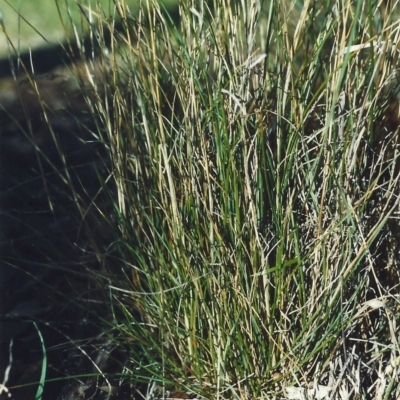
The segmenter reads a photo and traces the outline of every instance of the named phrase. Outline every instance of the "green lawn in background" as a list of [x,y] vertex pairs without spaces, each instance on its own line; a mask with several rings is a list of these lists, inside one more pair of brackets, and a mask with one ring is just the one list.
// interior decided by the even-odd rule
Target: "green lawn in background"
[[[22,52],[29,50],[33,50],[48,45],[56,45],[63,41],[65,37],[65,32],[62,24],[60,20],[60,14],[65,23],[69,34],[72,34],[71,26],[68,15],[70,14],[76,26],[82,27],[84,23],[79,5],[86,10],[92,9],[95,13],[100,7],[102,11],[102,17],[108,18],[115,13],[115,7],[112,0],[39,0],[35,1],[29,0],[2,0],[0,3],[0,9],[3,21],[7,34],[10,38],[15,48]],[[7,57],[8,52],[6,36],[1,31],[0,40],[0,58]],[[126,0],[132,14],[138,9],[139,0]],[[177,3],[175,0],[168,0],[163,2],[167,7]]]

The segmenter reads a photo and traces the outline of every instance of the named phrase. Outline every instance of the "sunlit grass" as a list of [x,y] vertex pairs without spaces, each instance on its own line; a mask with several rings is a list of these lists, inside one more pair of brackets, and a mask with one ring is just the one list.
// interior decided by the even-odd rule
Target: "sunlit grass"
[[[375,385],[389,395],[378,369],[398,359],[399,347],[395,333],[397,316],[386,306],[394,303],[398,276],[393,268],[393,281],[384,283],[383,263],[390,264],[388,241],[399,208],[398,189],[398,126],[384,126],[388,108],[396,99],[395,71],[398,66],[398,24],[388,17],[395,4],[377,10],[370,2],[323,5],[309,1],[292,10],[288,3],[261,4],[255,1],[244,5],[217,2],[212,9],[203,1],[193,7],[180,3],[181,26],[173,27],[155,4],[138,16],[147,24],[129,24],[114,81],[116,86],[122,79],[125,90],[111,88],[114,108],[101,116],[112,124],[107,127],[118,194],[117,206],[126,277],[111,283],[115,301],[123,306],[128,321],[119,328],[143,350],[132,355],[132,374],[181,386],[210,398],[268,398],[311,382],[328,384],[330,391],[342,389],[363,396]],[[129,308],[140,311],[141,320],[130,317]],[[131,18],[122,7],[117,7],[123,20]],[[376,348],[365,341],[369,336],[381,344]],[[378,313],[379,327],[369,318]],[[368,306],[373,299],[383,301],[374,307]],[[379,351],[372,362],[366,354]],[[388,353],[377,349],[381,346],[393,349]]]
[[[140,374],[182,384],[190,389],[214,397],[261,397],[276,393],[297,381],[319,379],[336,368],[341,359],[361,357],[347,341],[369,321],[367,311],[360,319],[359,308],[371,298],[387,299],[389,287],[382,288],[376,270],[387,255],[376,254],[375,242],[399,205],[394,193],[398,182],[396,153],[388,157],[387,146],[396,145],[396,136],[376,132],[384,115],[394,76],[396,48],[392,46],[380,51],[370,39],[372,32],[387,43],[396,41],[397,29],[373,25],[373,19],[359,17],[374,12],[360,1],[353,10],[350,5],[323,10],[308,2],[289,41],[288,9],[273,6],[264,12],[256,3],[242,10],[240,6],[216,5],[211,13],[206,5],[190,10],[181,4],[181,27],[172,30],[156,6],[144,18],[149,25],[144,31],[140,25],[131,28],[137,42],[124,48],[121,73],[128,92],[114,91],[114,120],[118,120],[118,130],[112,125],[109,132],[118,196],[119,224],[132,282],[112,282],[116,298],[141,312],[142,320],[134,323],[130,334],[143,349],[135,363],[141,363]],[[310,32],[309,14],[315,12],[324,29]],[[387,339],[393,345],[392,361],[398,356],[394,331]],[[354,19],[363,22],[349,25],[348,11],[356,12]],[[391,326],[394,316],[388,311],[381,316]],[[351,49],[352,45],[373,43],[366,49]],[[375,214],[378,201],[385,213]],[[130,17],[119,7],[123,20]],[[360,380],[358,390],[364,390]]]

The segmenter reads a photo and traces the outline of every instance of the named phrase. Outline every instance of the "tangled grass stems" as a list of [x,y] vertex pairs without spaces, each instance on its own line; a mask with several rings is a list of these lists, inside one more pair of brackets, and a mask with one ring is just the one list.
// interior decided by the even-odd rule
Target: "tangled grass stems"
[[[157,3],[149,2],[136,21],[146,20],[147,26],[132,23],[126,33],[121,60],[126,92],[114,91],[114,112],[109,132],[117,185],[121,235],[128,245],[125,254],[132,276],[130,285],[125,280],[113,283],[116,298],[124,287],[124,307],[134,306],[143,317],[142,336],[133,328],[131,334],[151,360],[146,367],[149,378],[169,379],[209,398],[271,398],[296,383],[336,381],[362,396],[383,382],[377,371],[386,363],[397,359],[399,350],[396,323],[399,317],[385,306],[396,301],[397,261],[390,257],[387,238],[394,235],[398,208],[398,123],[385,125],[390,102],[396,102],[396,71],[398,67],[398,24],[391,19],[389,10],[394,10],[395,1],[378,8],[368,2],[320,4],[310,1],[299,3],[300,15],[286,2],[275,2],[267,7],[256,1],[240,4],[228,2],[198,3],[179,2],[180,26],[171,26]],[[369,335],[392,348],[389,354],[380,353],[373,366],[361,353],[370,354],[374,346],[367,345]],[[383,300],[385,308],[377,307],[359,314],[360,306],[375,298]],[[365,363],[364,377],[350,378],[357,363]],[[384,264],[392,264],[392,278],[384,284]],[[122,20],[131,18],[123,4],[116,6]],[[146,342],[149,336],[155,337],[149,353]],[[130,34],[138,39],[133,45]]]

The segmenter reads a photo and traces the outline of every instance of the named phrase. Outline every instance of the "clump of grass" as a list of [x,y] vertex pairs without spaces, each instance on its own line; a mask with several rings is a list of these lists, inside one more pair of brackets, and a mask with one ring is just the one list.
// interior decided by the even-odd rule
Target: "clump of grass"
[[110,78],[112,96],[107,109],[101,100],[96,104],[108,134],[117,194],[115,205],[120,241],[117,246],[123,274],[110,285],[115,304],[121,307],[125,317],[117,325],[124,340],[133,343],[130,372],[134,381],[159,382],[167,388],[179,386],[209,398],[273,398],[277,396],[319,396],[322,388],[333,398],[396,397],[399,364],[398,321],[398,242],[399,180],[398,147],[399,141],[397,88],[399,25],[392,17],[398,3],[391,0],[378,7],[370,1],[323,4],[316,2],[213,2],[179,3],[180,25],[175,25],[156,2],[148,1],[134,19],[122,0],[114,1],[125,29],[114,36],[111,59],[117,66]]
[[[393,16],[399,2],[390,0],[378,7],[372,1],[336,2],[323,5],[315,1],[238,2],[179,2],[179,24],[168,16],[156,1],[143,1],[137,15],[131,14],[124,0],[114,0],[115,10],[123,28],[114,30],[114,20],[103,20],[101,10],[88,9],[85,17],[109,67],[103,82],[93,81],[87,99],[97,119],[98,131],[106,136],[112,167],[114,216],[108,217],[115,241],[106,249],[115,256],[104,267],[112,278],[109,286],[115,323],[113,328],[131,356],[124,373],[134,382],[155,383],[164,397],[167,390],[184,389],[210,399],[295,398],[365,398],[393,398],[398,396],[399,356],[398,262],[399,118],[397,91],[399,24]],[[105,32],[110,32],[109,51],[105,45]],[[91,21],[94,16],[102,22],[96,27]]]

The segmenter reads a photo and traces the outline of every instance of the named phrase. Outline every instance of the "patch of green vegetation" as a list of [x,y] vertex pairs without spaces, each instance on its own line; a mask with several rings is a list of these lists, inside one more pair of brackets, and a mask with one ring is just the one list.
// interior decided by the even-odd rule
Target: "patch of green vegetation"
[[[37,48],[52,45],[56,45],[65,40],[65,34],[73,36],[73,27],[71,22],[78,28],[87,30],[87,18],[83,16],[82,11],[87,12],[86,16],[91,15],[94,21],[98,18],[103,19],[110,19],[117,15],[114,2],[111,0],[42,0],[38,1],[24,0],[4,0],[1,5],[0,8],[4,25],[8,35],[17,50],[24,52],[30,49],[34,51]],[[6,38],[3,33],[0,37],[0,59],[8,56],[8,50]],[[134,14],[138,11],[139,3],[137,0],[127,0],[125,4],[129,7],[130,11]],[[167,8],[176,7],[176,0],[168,0],[163,2]],[[60,22],[60,18],[67,24],[64,28]]]
[[[370,1],[342,2],[297,2],[293,9],[288,2],[214,2],[211,10],[204,1],[190,6],[181,2],[181,25],[171,31],[167,19],[154,8],[148,14],[149,27],[133,26],[141,45],[125,48],[121,69],[114,72],[111,93],[117,107],[112,116],[105,112],[101,118],[107,121],[118,199],[115,203],[120,237],[118,252],[125,261],[125,277],[113,281],[111,287],[115,302],[122,306],[126,322],[117,324],[120,334],[141,348],[132,352],[132,376],[177,385],[212,399],[275,398],[306,387],[310,383],[336,382],[325,390],[333,392],[336,385],[365,395],[376,384],[388,395],[395,392],[374,373],[391,360],[399,368],[400,347],[393,326],[398,326],[399,315],[385,308],[397,301],[395,285],[399,284],[398,262],[393,259],[388,238],[398,237],[396,215],[399,209],[399,156],[395,149],[399,146],[398,113],[387,108],[397,103],[398,25],[392,25],[392,13],[397,3],[389,1],[385,7],[377,7]],[[381,265],[396,264],[389,281]],[[381,348],[368,345],[366,337],[374,337]],[[141,320],[131,316],[133,308],[141,314]],[[373,362],[365,354],[380,354]],[[384,125],[390,115],[397,123]],[[129,91],[121,90],[121,78]],[[370,319],[378,313],[378,325]],[[361,363],[369,366],[357,371]]]

